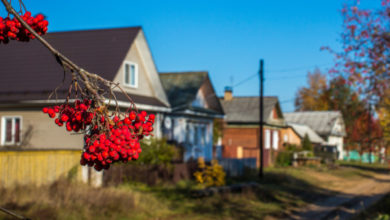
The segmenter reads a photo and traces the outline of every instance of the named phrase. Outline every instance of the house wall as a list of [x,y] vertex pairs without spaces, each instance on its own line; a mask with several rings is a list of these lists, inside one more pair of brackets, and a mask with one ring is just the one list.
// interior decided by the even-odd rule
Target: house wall
[[138,86],[139,87],[135,88],[128,87],[124,85],[124,63],[122,63],[119,69],[115,78],[114,77],[114,82],[119,82],[122,86],[123,89],[127,92],[133,94],[145,96],[154,96],[153,89],[151,85],[150,79],[146,76],[148,75],[146,69],[146,67],[141,57],[141,55],[136,42],[131,45],[131,46],[124,60],[125,61],[129,61],[137,64],[138,66]]
[[[123,62],[120,66],[116,75],[113,81],[121,84],[123,89],[127,92],[131,94],[153,97],[155,97],[165,104],[169,106],[169,103],[163,88],[160,81],[158,73],[156,68],[149,48],[144,35],[143,31],[140,31],[125,57]],[[138,68],[138,87],[136,88],[129,87],[124,85],[124,63],[127,61],[132,62],[137,64]],[[115,91],[120,91],[117,87]]]
[[185,116],[173,115],[169,115],[169,117],[172,122],[171,129],[165,129],[165,133],[168,139],[175,141],[177,145],[183,147],[183,160],[187,161],[191,159],[196,159],[202,157],[207,161],[212,161],[213,145],[213,120],[199,117]]
[[[53,119],[48,117],[48,115],[43,113],[40,109],[9,109],[7,110],[0,110],[0,119],[4,116],[22,116],[22,121],[21,132],[22,142],[20,146],[24,148],[47,149],[83,149],[83,135],[69,132],[63,127],[59,127],[55,124]],[[2,126],[0,126],[0,135],[3,135]]]
[[295,133],[291,127],[289,127],[287,128],[281,129],[281,138],[283,142],[283,143],[296,145],[299,146],[301,145],[301,138]]
[[[238,126],[228,125],[224,127],[222,145],[223,143],[223,157],[228,158],[256,158],[258,168],[260,166],[259,139],[259,127],[255,126]],[[269,127],[265,127],[263,131],[264,149],[264,156],[265,166],[269,166],[273,164],[273,162],[276,157],[278,152],[283,149],[281,132],[279,128]],[[276,148],[272,145],[275,140],[277,143]]]
[[343,140],[343,137],[335,136],[329,136],[327,140],[328,140],[327,143],[331,145],[336,145],[337,147],[338,153],[339,151],[338,159],[341,160],[344,158]]
[[[28,149],[83,149],[84,143],[83,134],[78,134],[66,131],[65,127],[60,127],[55,124],[53,119],[48,117],[48,115],[43,113],[40,108],[33,108],[29,109],[23,108],[25,109],[16,109],[0,110],[0,123],[3,116],[21,116],[22,118],[21,134],[22,140],[20,147]],[[156,115],[153,134],[155,138],[162,138],[162,128],[161,130],[163,116],[162,113],[152,112]],[[0,126],[0,136],[3,136],[2,126]],[[4,146],[0,146],[0,148]],[[12,146],[10,146],[11,150]]]

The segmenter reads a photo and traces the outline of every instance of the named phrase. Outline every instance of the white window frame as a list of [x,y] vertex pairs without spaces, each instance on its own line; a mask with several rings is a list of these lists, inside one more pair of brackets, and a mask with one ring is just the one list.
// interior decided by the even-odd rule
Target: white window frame
[[277,130],[273,130],[272,133],[272,147],[275,151],[276,150],[278,149],[279,139],[279,132]]
[[[138,88],[138,77],[139,73],[138,68],[138,64],[133,62],[127,61],[125,61],[123,65],[123,84],[127,87],[134,88]],[[126,65],[130,65],[128,66],[131,67],[131,65],[133,65],[135,70],[135,74],[134,81],[135,79],[134,85],[126,83]],[[130,75],[129,76],[129,81],[131,79],[131,75]],[[129,70],[132,69],[130,68],[129,68]],[[130,73],[129,71],[129,75]]]
[[[10,145],[20,145],[22,142],[22,131],[23,123],[22,116],[2,116],[1,121],[1,145],[5,146]],[[12,119],[12,131],[11,133],[12,137],[12,141],[10,142],[6,142],[6,120],[8,119]],[[20,124],[19,133],[20,131],[19,142],[17,143],[15,143],[15,119],[19,119],[20,123]]]
[[264,134],[265,132],[265,149],[270,149],[271,147],[271,131],[269,129],[265,129]]

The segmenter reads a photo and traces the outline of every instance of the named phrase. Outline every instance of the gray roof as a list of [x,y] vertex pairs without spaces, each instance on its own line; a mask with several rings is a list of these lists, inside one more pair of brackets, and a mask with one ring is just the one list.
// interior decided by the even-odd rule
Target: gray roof
[[[318,134],[322,136],[336,135],[337,136],[345,136],[345,131],[343,119],[342,115],[340,111],[305,111],[301,112],[283,113],[287,123],[293,123],[307,125],[312,129]],[[341,123],[341,131],[335,131],[334,127],[337,122]]]
[[312,130],[309,126],[305,125],[290,123],[287,124],[301,137],[299,138],[305,138],[303,137],[307,134],[309,138],[312,143],[316,143],[320,144],[325,142],[316,132]]
[[205,109],[196,108],[191,106],[192,103],[196,98],[198,92],[204,83],[210,83],[209,88],[206,92],[207,101],[210,102],[209,108],[206,112],[212,113],[223,114],[223,110],[218,98],[215,93],[214,89],[211,84],[207,71],[194,71],[192,72],[177,72],[161,73],[159,74],[162,85],[167,95],[170,104],[172,108],[180,110],[189,109],[199,111],[203,111],[207,110]]
[[[220,99],[226,116],[225,120],[229,123],[259,123],[260,119],[259,114],[259,96],[253,96],[251,97],[233,97],[232,100],[225,100],[222,98]],[[278,102],[278,98],[273,96],[264,97],[264,109],[263,116],[266,123],[267,123],[270,115],[273,108],[276,107],[280,110]]]

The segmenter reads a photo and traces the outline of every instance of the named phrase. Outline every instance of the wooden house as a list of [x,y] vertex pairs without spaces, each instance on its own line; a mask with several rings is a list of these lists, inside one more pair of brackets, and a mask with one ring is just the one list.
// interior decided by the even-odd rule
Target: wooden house
[[[62,127],[58,127],[51,118],[41,112],[42,107],[52,105],[63,102],[67,94],[70,77],[57,62],[54,56],[36,39],[28,43],[13,41],[6,45],[0,45],[0,117],[1,121],[0,134],[0,176],[10,170],[14,170],[21,175],[10,175],[6,178],[0,178],[0,186],[18,183],[42,183],[49,182],[66,173],[69,169],[78,164],[83,143],[83,135],[71,134]],[[120,84],[128,95],[132,98],[139,109],[148,111],[156,114],[155,137],[162,137],[161,127],[164,115],[170,111],[170,105],[160,81],[150,50],[143,31],[139,26],[130,28],[123,28],[49,33],[43,37],[62,53],[83,68]],[[118,89],[113,89],[117,95],[119,107],[123,110],[129,109],[130,103]],[[59,86],[55,96],[48,100],[48,96]],[[58,159],[70,152],[75,152],[67,159]],[[21,157],[27,158],[29,162],[23,163]],[[40,168],[32,167],[32,165],[41,166]],[[6,162],[11,160],[16,163]],[[40,171],[40,175],[35,174]]]
[[164,120],[163,131],[165,137],[169,140],[174,142],[183,148],[183,160],[186,161],[203,157],[206,161],[210,161],[213,156],[213,127],[214,119],[218,118],[222,118],[224,114],[223,110],[209,77],[208,72],[203,71],[199,72],[180,72],[160,73],[160,78],[167,95],[172,110]]
[[264,148],[264,165],[267,166],[271,165],[276,157],[278,151],[282,150],[283,144],[281,137],[281,130],[285,127],[285,123],[282,111],[277,97],[264,97],[264,109],[263,113],[264,123],[264,130],[260,131],[259,102],[259,97],[255,96],[249,97],[239,97],[233,96],[231,89],[226,88],[224,97],[220,99],[226,116],[225,119],[225,125],[223,131],[223,139],[222,143],[223,147],[223,157],[228,158],[256,158],[258,167],[260,164],[260,152],[259,136],[262,131],[263,132],[264,142],[263,144]]

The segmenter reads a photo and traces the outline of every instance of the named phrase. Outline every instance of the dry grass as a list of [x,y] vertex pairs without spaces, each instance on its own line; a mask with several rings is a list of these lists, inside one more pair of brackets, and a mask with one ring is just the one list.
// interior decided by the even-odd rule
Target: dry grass
[[[298,168],[273,168],[267,169],[263,180],[257,179],[257,175],[249,176],[245,179],[239,179],[234,181],[258,181],[260,187],[256,190],[240,193],[230,193],[197,199],[189,197],[189,191],[193,186],[191,182],[185,184],[158,186],[151,187],[137,183],[124,184],[116,187],[93,188],[89,186],[64,180],[59,181],[53,184],[39,187],[28,186],[0,189],[0,206],[4,207],[32,219],[123,219],[262,219],[266,216],[283,217],[290,208],[304,205],[318,199],[330,196],[351,185],[370,179],[376,172],[348,167],[343,167],[336,169],[305,167]],[[0,212],[0,219],[13,219],[6,215]]]
[[[38,187],[30,186],[20,186],[9,189],[0,189],[1,198],[0,205],[15,212],[22,214],[26,217],[33,219],[116,219],[126,218],[124,219],[151,218],[156,215],[161,215],[166,208],[163,204],[159,203],[153,196],[142,195],[138,192],[133,192],[129,190],[124,190],[113,188],[93,188],[87,185],[71,183],[65,180],[61,180],[51,185]],[[7,219],[8,216],[0,214],[0,219]],[[154,211],[159,209],[159,213]],[[154,210],[149,209],[154,208]]]

